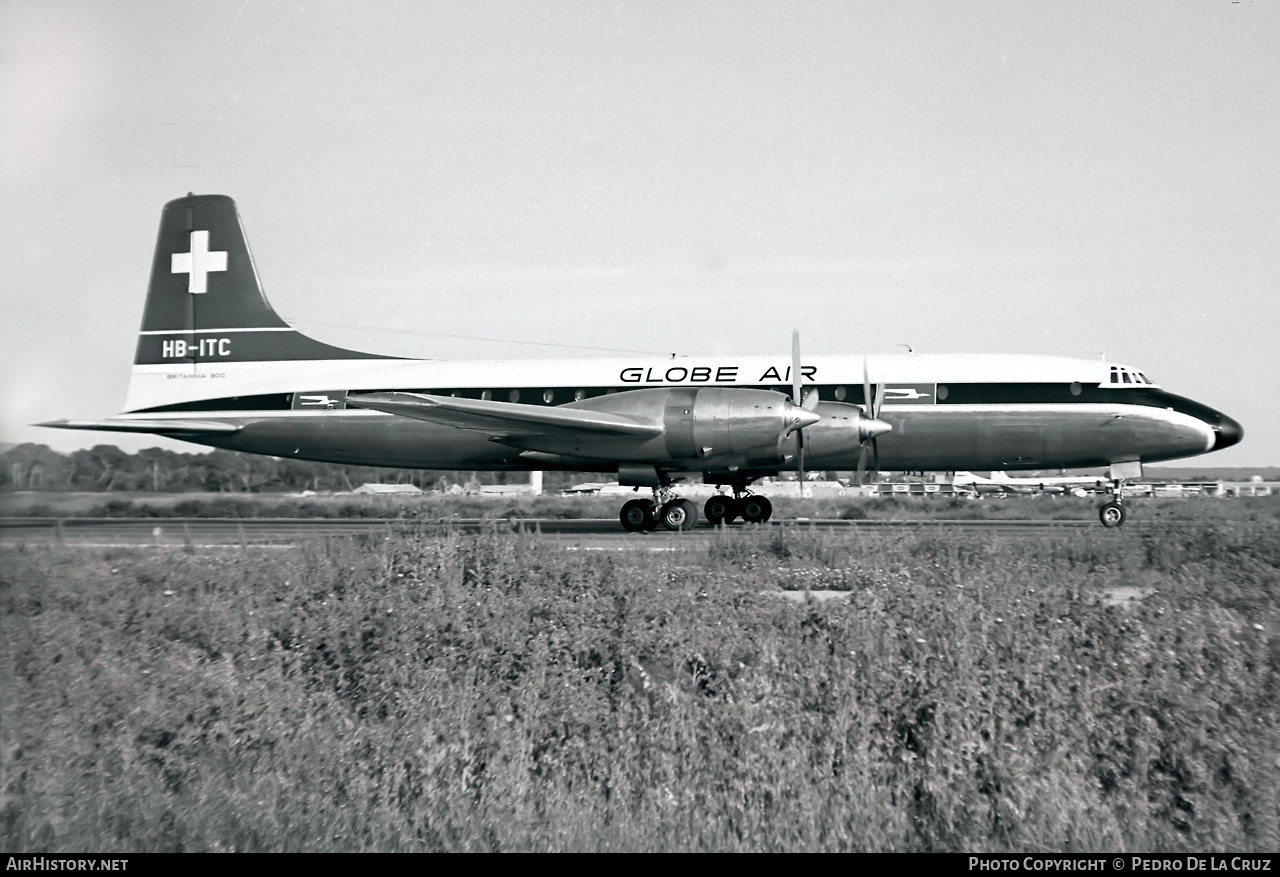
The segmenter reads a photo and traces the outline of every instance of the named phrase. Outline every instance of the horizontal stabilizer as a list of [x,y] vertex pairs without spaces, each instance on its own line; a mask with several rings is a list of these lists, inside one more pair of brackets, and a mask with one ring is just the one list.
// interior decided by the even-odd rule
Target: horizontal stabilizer
[[158,434],[162,435],[177,434],[223,434],[238,432],[242,426],[222,422],[175,419],[167,420],[121,419],[101,421],[75,420],[65,420],[36,424],[38,426],[66,429]]
[[504,435],[579,435],[654,437],[663,434],[663,426],[652,421],[615,414],[564,406],[543,408],[533,405],[412,393],[387,392],[347,396],[346,402],[349,407],[359,407],[465,429]]

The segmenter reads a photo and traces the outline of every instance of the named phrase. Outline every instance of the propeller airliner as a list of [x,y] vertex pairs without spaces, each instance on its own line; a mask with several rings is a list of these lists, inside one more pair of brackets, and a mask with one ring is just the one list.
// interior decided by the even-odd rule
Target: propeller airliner
[[1243,437],[1240,424],[1206,405],[1168,392],[1135,368],[1098,360],[1011,354],[802,355],[795,333],[790,358],[721,356],[668,359],[638,357],[563,360],[439,361],[381,356],[328,345],[297,331],[276,314],[264,295],[234,201],[223,195],[188,195],[164,206],[139,338],[123,413],[103,420],[63,420],[41,425],[57,428],[155,434],[217,448],[336,463],[447,470],[565,470],[616,473],[620,484],[652,491],[623,505],[619,517],[626,530],[689,529],[699,520],[699,508],[679,495],[679,485],[694,479],[723,488],[701,510],[711,524],[767,521],[773,505],[751,485],[783,472],[813,470],[925,470],[941,471],[1108,467],[1110,501],[1099,510],[1103,525],[1116,526],[1124,521],[1123,484],[1147,463],[1189,457],[1235,445]]

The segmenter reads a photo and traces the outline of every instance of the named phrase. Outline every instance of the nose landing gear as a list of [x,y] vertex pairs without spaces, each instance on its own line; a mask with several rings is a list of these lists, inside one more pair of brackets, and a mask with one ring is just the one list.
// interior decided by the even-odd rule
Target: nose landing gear
[[1100,520],[1104,527],[1112,528],[1121,526],[1125,520],[1126,514],[1124,509],[1120,502],[1113,501],[1107,503],[1100,507],[1099,512]]
[[1099,512],[1099,517],[1103,527],[1114,528],[1121,526],[1126,518],[1126,513],[1122,504],[1123,498],[1123,479],[1113,479],[1108,491],[1114,498],[1100,507]]

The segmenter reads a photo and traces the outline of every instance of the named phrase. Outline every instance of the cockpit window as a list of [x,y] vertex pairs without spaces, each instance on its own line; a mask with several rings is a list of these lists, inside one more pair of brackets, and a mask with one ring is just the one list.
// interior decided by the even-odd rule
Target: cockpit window
[[1144,373],[1127,367],[1112,365],[1106,383],[1115,386],[1132,385],[1158,387],[1157,383]]

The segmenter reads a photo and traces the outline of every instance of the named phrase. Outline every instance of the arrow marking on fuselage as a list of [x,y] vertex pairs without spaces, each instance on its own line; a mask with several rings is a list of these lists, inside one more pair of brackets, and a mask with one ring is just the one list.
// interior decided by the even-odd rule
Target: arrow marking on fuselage
[[188,293],[195,294],[207,293],[207,275],[211,272],[226,272],[228,252],[224,251],[209,251],[209,230],[190,232],[190,251],[186,253],[174,253],[171,257],[171,274],[185,273],[189,274]]

